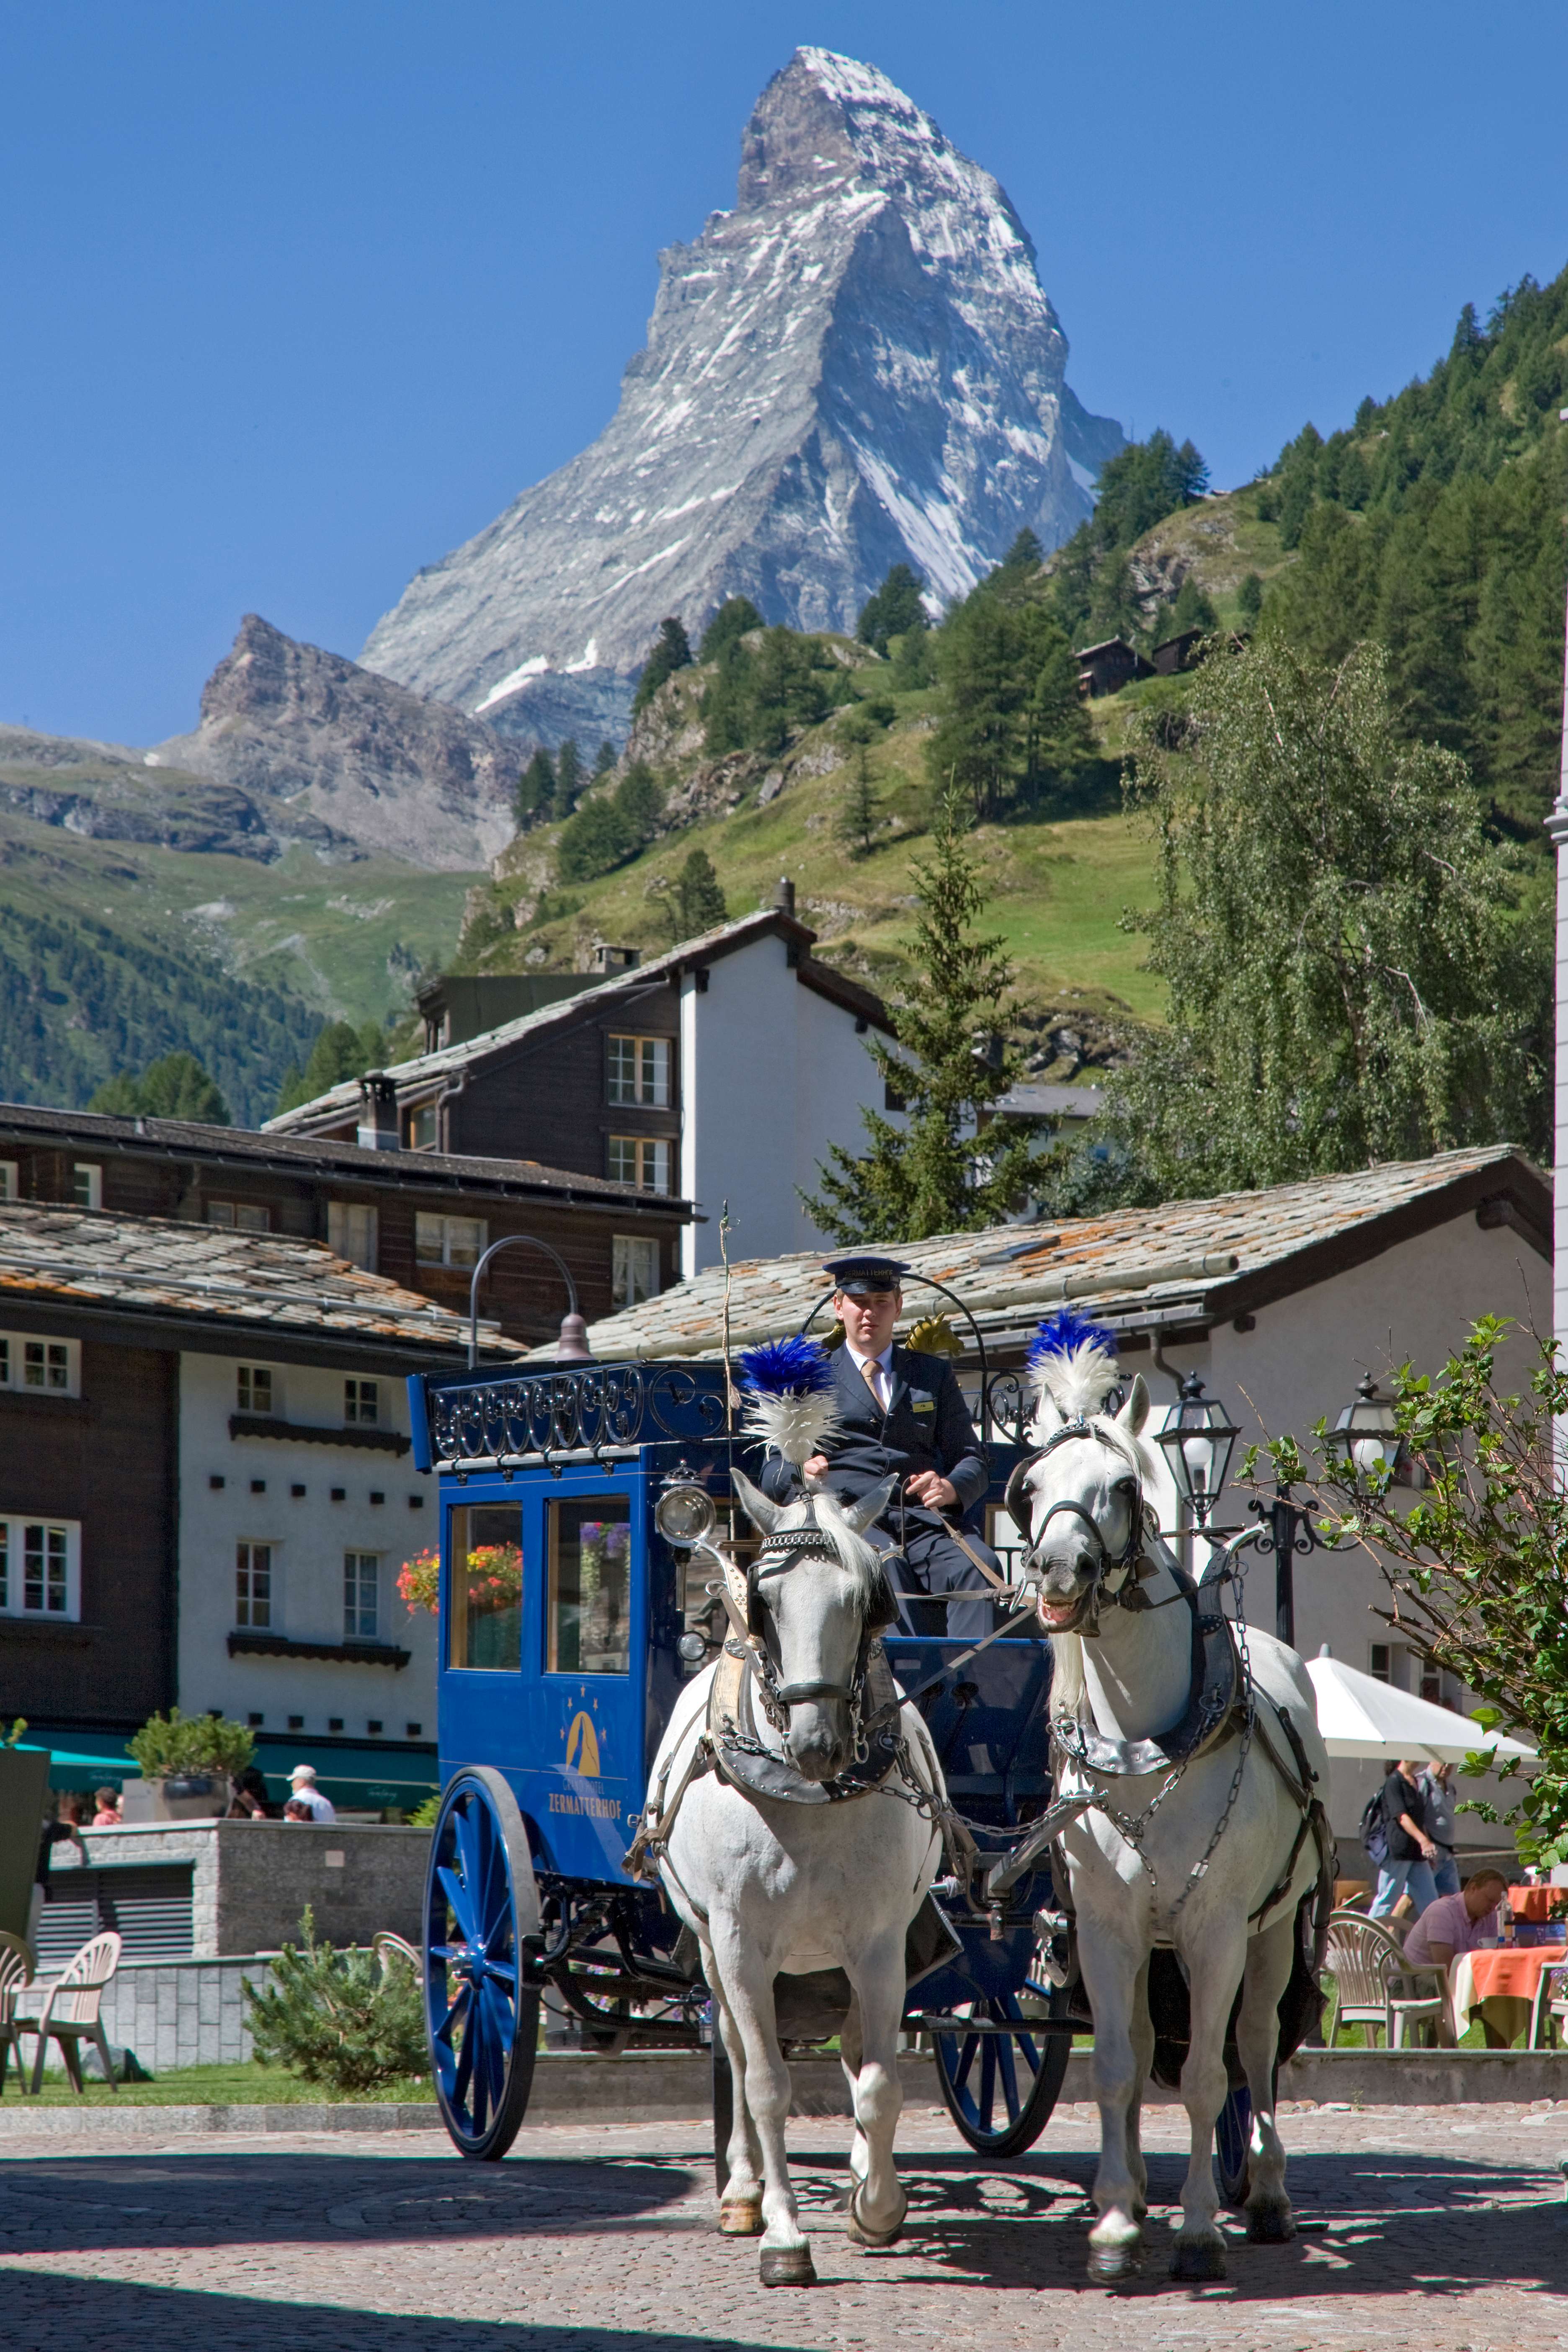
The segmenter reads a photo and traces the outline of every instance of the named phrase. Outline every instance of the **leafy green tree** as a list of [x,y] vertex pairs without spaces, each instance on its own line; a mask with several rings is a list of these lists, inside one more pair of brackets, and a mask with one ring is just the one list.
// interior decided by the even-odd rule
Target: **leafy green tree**
[[635,845],[640,848],[653,838],[664,803],[664,791],[650,766],[642,760],[633,761],[615,789],[614,804]]
[[149,1064],[138,1079],[121,1073],[99,1088],[88,1107],[96,1111],[222,1125],[231,1124],[231,1113],[219,1088],[195,1056],[187,1052],[175,1052]]
[[569,817],[576,807],[586,781],[584,770],[575,740],[568,737],[559,748],[556,760],[555,786],[551,813],[554,821],[563,822]]
[[879,803],[871,773],[868,746],[863,740],[857,746],[848,784],[835,817],[835,836],[856,858],[871,853],[879,815]]
[[636,854],[638,844],[635,833],[616,805],[613,795],[598,794],[584,803],[563,826],[556,849],[557,877],[563,883],[584,882],[608,872]]
[[[1289,1437],[1255,1450],[1242,1470],[1250,1478],[1257,1454],[1266,1453],[1278,1477],[1314,1485],[1326,1526],[1340,1543],[1365,1548],[1391,1589],[1393,1609],[1379,1612],[1421,1655],[1479,1694],[1477,1752],[1463,1768],[1475,1776],[1483,1769],[1479,1728],[1522,1730],[1541,1759],[1521,1787],[1516,1761],[1500,1769],[1521,1791],[1506,1814],[1524,1864],[1548,1868],[1568,1860],[1568,1496],[1557,1433],[1568,1420],[1568,1375],[1552,1339],[1539,1343],[1525,1394],[1500,1387],[1495,1356],[1511,1328],[1504,1319],[1486,1316],[1472,1326],[1462,1345],[1434,1375],[1404,1361],[1393,1376],[1393,1410],[1400,1447],[1422,1476],[1415,1501],[1402,1505],[1389,1472],[1356,1475],[1335,1453],[1321,1423],[1310,1451]],[[1499,1820],[1495,1802],[1471,1801],[1484,1819]]]
[[1255,571],[1250,571],[1243,578],[1237,589],[1237,604],[1238,614],[1244,626],[1249,629],[1256,627],[1263,604],[1263,584],[1260,575]]
[[857,638],[886,657],[890,637],[925,630],[927,624],[922,599],[923,583],[920,574],[903,562],[892,566],[880,586],[864,604],[858,619]]
[[327,1024],[318,1034],[304,1070],[293,1089],[286,1084],[278,1107],[279,1113],[312,1100],[339,1084],[359,1077],[383,1062],[387,1049],[386,1034],[373,1021],[358,1029],[344,1020]]
[[746,635],[763,626],[762,616],[749,597],[740,596],[730,599],[721,606],[710,623],[700,643],[700,658],[706,665],[720,660],[729,649]]
[[660,687],[679,670],[691,665],[692,656],[684,625],[679,617],[670,616],[660,622],[658,635],[644,667],[633,699],[634,717],[648,706]]
[[549,820],[553,811],[556,789],[555,770],[548,751],[541,747],[532,756],[520,778],[515,803],[516,817],[520,831]]
[[1016,1055],[994,1044],[1005,1029],[1012,971],[1003,955],[1001,938],[976,936],[975,926],[987,902],[979,869],[964,838],[969,820],[963,798],[956,790],[940,803],[928,856],[912,864],[918,902],[912,960],[922,979],[913,1001],[892,1013],[897,1051],[876,1040],[868,1046],[892,1104],[903,1107],[905,1124],[864,1108],[868,1149],[858,1157],[836,1144],[818,1169],[820,1191],[801,1197],[815,1223],[839,1242],[900,1242],[998,1223],[1030,1192],[1042,1168],[1031,1140],[991,1108],[1021,1074]]
[[1521,908],[1519,856],[1487,840],[1462,762],[1443,750],[1402,742],[1390,707],[1384,657],[1368,647],[1323,670],[1266,634],[1246,655],[1205,666],[1191,686],[1184,751],[1171,753],[1150,734],[1138,758],[1138,789],[1152,817],[1160,856],[1159,905],[1129,923],[1150,940],[1147,965],[1169,988],[1168,1025],[1149,1034],[1136,1067],[1112,1079],[1107,1111],[1157,1198],[1211,1195],[1507,1139],[1532,1147],[1543,1136],[1550,980],[1547,925]]

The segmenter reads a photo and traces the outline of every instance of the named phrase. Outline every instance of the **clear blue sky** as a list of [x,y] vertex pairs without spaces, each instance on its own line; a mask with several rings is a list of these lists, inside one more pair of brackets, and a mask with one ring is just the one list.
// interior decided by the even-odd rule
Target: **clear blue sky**
[[740,131],[760,87],[801,41],[844,49],[880,65],[1005,184],[1028,226],[1072,349],[1069,380],[1092,408],[1196,438],[1222,487],[1249,477],[1310,416],[1326,430],[1426,367],[1446,346],[1458,307],[1568,261],[1568,15],[1504,0],[1317,0],[1310,8],[1226,0],[1098,9],[1054,1],[690,0],[540,6],[520,0],[0,0],[0,719],[143,743],[193,724],[200,686],[248,608],[293,634],[352,655],[417,566],[436,560],[601,429],[652,304],[657,251],[731,201]]

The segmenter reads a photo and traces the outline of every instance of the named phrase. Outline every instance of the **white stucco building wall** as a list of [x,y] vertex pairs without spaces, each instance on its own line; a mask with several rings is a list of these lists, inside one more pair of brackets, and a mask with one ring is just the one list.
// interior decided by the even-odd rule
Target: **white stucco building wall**
[[[402,1562],[437,1540],[435,1482],[414,1469],[412,1454],[344,1444],[344,1381],[365,1377],[352,1360],[333,1370],[274,1362],[261,1346],[255,1357],[240,1360],[187,1351],[180,1357],[178,1702],[187,1714],[216,1707],[268,1735],[398,1740],[436,1738],[436,1621],[409,1614],[395,1588]],[[229,1654],[229,1633],[242,1629],[237,1586],[241,1546],[266,1547],[268,1633],[340,1649],[345,1639],[345,1554],[356,1554],[359,1601],[365,1601],[364,1559],[374,1557],[375,1640],[413,1654],[405,1667],[289,1655]],[[257,1410],[255,1383],[241,1396],[241,1366],[271,1375],[267,1418],[333,1433],[339,1443],[230,1434],[230,1416]],[[378,1428],[408,1436],[407,1402],[402,1380],[382,1376],[377,1382]]]
[[730,1259],[766,1257],[827,1244],[803,1207],[796,1187],[815,1191],[830,1143],[863,1149],[862,1106],[882,1107],[883,1087],[855,1014],[798,979],[784,939],[772,934],[714,960],[702,975],[687,974],[682,982],[680,1045],[682,1126],[679,1192],[699,1203],[708,1222],[687,1228],[682,1270],[688,1277],[720,1260],[719,1222],[727,1197],[731,1219]]

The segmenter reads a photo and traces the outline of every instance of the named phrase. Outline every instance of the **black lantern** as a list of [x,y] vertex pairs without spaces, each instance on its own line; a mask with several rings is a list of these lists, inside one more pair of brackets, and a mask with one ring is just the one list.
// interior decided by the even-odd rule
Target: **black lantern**
[[1203,1380],[1191,1372],[1182,1381],[1179,1404],[1172,1410],[1157,1441],[1168,1454],[1178,1489],[1200,1529],[1206,1523],[1226,1481],[1238,1429],[1228,1421],[1222,1403],[1205,1395]]
[[1380,1395],[1375,1381],[1369,1373],[1358,1382],[1356,1401],[1339,1413],[1330,1442],[1342,1453],[1349,1475],[1355,1484],[1379,1490],[1393,1481],[1403,1448],[1393,1402]]

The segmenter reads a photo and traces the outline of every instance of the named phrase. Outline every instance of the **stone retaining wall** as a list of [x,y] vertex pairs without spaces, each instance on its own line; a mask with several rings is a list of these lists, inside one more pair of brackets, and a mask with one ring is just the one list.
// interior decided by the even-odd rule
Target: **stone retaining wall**
[[193,1956],[199,1959],[275,1949],[298,1938],[302,1912],[310,1906],[318,1937],[339,1945],[369,1943],[378,1930],[393,1930],[417,1944],[421,1939],[421,1912],[430,1832],[411,1827],[336,1822],[323,1826],[238,1820],[124,1826],[84,1832],[89,1860],[96,1865],[190,1862],[193,1866]]

